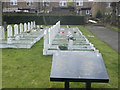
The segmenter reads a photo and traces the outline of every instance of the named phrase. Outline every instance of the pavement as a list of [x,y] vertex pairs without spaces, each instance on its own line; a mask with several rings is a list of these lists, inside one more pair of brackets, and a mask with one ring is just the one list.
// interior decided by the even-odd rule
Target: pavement
[[111,29],[109,29],[103,26],[85,26],[85,28],[86,28],[91,32],[97,37],[101,40],[105,42],[112,48],[116,51],[120,53],[120,50],[118,50],[118,44],[120,41],[118,38],[118,34],[120,34],[120,32],[115,31]]

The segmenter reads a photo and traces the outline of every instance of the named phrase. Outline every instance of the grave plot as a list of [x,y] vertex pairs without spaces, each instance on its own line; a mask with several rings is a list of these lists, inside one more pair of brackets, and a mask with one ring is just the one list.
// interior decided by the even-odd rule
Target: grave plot
[[96,49],[95,49],[93,44],[91,44],[88,40],[82,33],[79,29],[80,28],[74,27],[72,28],[68,27],[64,28],[60,28],[60,21],[55,24],[57,25],[54,25],[50,28],[44,32],[44,44],[43,55],[52,55],[52,54],[57,52],[58,51],[64,51],[62,50],[67,51],[96,51]]
[[52,26],[48,31],[46,30],[44,34],[45,34],[44,39],[44,46],[43,55],[53,55],[52,61],[52,65],[50,77],[50,81],[66,82],[65,83],[65,88],[68,89],[69,87],[69,82],[85,82],[86,84],[86,88],[91,88],[91,84],[95,82],[102,83],[107,83],[109,82],[109,78],[103,61],[101,53],[97,50],[95,48],[82,33],[77,27],[73,28],[68,27],[66,28],[60,28],[60,22],[57,22],[56,25]]
[[3,27],[1,25],[0,30],[0,35],[1,33],[0,38],[0,48],[30,48],[38,41],[43,37],[44,33],[44,29],[45,29],[47,28],[41,29],[39,28],[41,27],[36,27],[35,20],[34,22],[30,22],[22,24],[21,22],[20,25],[15,24],[13,28],[11,25],[8,25],[7,28],[7,38],[5,38],[5,32]]

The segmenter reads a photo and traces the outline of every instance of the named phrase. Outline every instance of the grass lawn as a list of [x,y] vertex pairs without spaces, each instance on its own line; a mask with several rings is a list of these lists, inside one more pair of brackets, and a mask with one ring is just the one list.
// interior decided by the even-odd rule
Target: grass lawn
[[[62,88],[64,87],[64,83],[62,82],[50,82],[49,78],[51,69],[52,61],[52,56],[44,56],[42,55],[43,45],[43,39],[42,39],[34,45],[31,49],[2,49],[2,70],[3,71],[2,76],[3,76],[2,80],[3,88]],[[82,26],[78,26],[83,33],[89,40],[90,42],[94,44],[97,49],[102,53],[105,65],[107,69],[108,74],[111,82],[103,84],[99,83],[92,83],[92,88],[118,88],[118,55],[116,51],[115,51],[111,48],[105,43],[101,41],[96,37],[89,37],[86,35],[94,35],[91,33],[83,27]],[[85,83],[75,82],[71,82],[70,84],[70,88],[85,88]]]

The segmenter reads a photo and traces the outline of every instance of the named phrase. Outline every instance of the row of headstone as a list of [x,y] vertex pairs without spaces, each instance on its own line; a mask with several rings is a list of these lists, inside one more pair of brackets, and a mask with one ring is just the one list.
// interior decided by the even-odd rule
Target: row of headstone
[[49,43],[51,46],[53,39],[54,41],[54,39],[56,35],[60,30],[60,22],[59,20],[56,24],[49,28]]
[[[21,34],[28,31],[26,30],[30,31],[34,29],[35,27],[36,29],[36,27],[35,20],[34,22],[30,22],[22,24],[21,22],[18,26],[18,24],[15,24],[13,27],[10,25],[7,26],[7,42],[8,44],[12,44],[12,41],[14,37],[15,39],[16,40],[20,40],[20,36],[23,35]],[[0,26],[0,40],[4,40],[5,38],[5,31],[3,27],[4,26]],[[14,32],[14,36],[13,34]]]
[[[34,28],[35,28],[36,24],[35,26],[35,21],[33,22],[31,22],[31,25],[29,21],[27,25],[27,23],[22,24],[21,22],[19,26],[17,25],[19,24],[15,24],[14,26],[14,36],[13,34],[13,29],[11,25],[8,25],[7,28],[7,37],[10,38],[10,37],[19,35],[20,34],[27,31],[27,30],[30,31]],[[20,33],[19,31],[20,28]]]

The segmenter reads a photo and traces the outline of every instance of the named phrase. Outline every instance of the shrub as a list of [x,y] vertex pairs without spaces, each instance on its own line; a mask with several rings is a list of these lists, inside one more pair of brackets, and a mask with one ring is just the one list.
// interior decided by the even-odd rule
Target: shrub
[[[56,23],[56,22],[60,20],[62,25],[79,25],[84,24],[85,20],[84,21],[84,16],[79,16],[73,15],[75,16],[67,15],[61,16],[49,15],[45,15],[44,18],[45,16],[45,20],[47,24],[48,25],[52,25]],[[9,14],[3,16],[3,21],[7,22],[7,24],[16,24],[32,21],[36,21],[37,24],[44,25],[45,24],[43,18],[43,15],[37,15],[39,16],[35,15],[18,15],[20,14],[16,15],[7,15]]]

